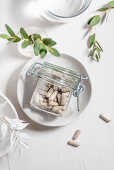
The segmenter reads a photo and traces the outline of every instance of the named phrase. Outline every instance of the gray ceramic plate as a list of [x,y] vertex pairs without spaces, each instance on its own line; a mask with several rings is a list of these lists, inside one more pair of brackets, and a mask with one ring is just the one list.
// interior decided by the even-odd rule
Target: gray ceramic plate
[[47,56],[42,60],[39,56],[32,59],[25,65],[19,77],[17,89],[17,95],[19,103],[22,109],[27,116],[31,119],[37,123],[47,126],[62,126],[70,123],[78,118],[80,114],[84,111],[88,104],[90,100],[91,96],[91,83],[90,79],[83,81],[84,87],[85,85],[85,91],[82,92],[80,96],[80,112],[77,111],[77,101],[75,97],[72,99],[69,105],[67,112],[62,117],[58,118],[45,112],[35,109],[30,105],[30,101],[35,88],[37,82],[35,78],[27,75],[28,69],[36,62],[42,63],[46,61],[47,62],[58,65],[71,69],[78,72],[84,77],[89,76],[86,70],[82,64],[76,59],[70,56],[65,54],[61,54],[61,60],[59,57],[55,57],[49,54],[47,54]]

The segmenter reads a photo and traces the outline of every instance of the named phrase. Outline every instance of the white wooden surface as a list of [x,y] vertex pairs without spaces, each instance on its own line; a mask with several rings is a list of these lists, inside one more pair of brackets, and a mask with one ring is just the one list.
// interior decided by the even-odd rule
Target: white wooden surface
[[[50,128],[35,124],[25,116],[18,104],[16,93],[16,87],[19,74],[23,66],[29,59],[19,54],[17,50],[17,46],[14,44],[7,45],[7,41],[0,39],[0,88],[4,93],[12,102],[17,110],[20,117],[21,118],[31,123],[31,124],[26,131],[32,136],[30,142],[30,149],[28,150],[22,148],[21,157],[19,158],[17,153],[13,154],[12,152],[0,159],[0,170],[46,170],[71,170],[114,170],[114,103],[113,105],[114,97],[114,75],[113,77],[114,69],[114,23],[113,19],[114,15],[113,13],[110,14],[108,22],[100,26],[97,30],[97,37],[104,49],[100,63],[90,60],[87,56],[88,52],[87,47],[87,37],[83,37],[86,31],[85,24],[89,17],[95,14],[94,11],[109,1],[105,0],[93,0],[89,8],[81,15],[77,17],[72,21],[66,24],[56,24],[37,18],[36,13],[29,4],[31,0],[5,0],[0,2],[0,33],[5,33],[6,31],[4,26],[7,22],[16,32],[22,26],[24,27],[33,25],[34,26],[43,26],[49,35],[58,42],[57,48],[63,53],[69,54],[75,57],[84,64],[90,75],[92,82],[92,99],[87,109],[83,113],[78,120],[67,126],[56,128]],[[80,147],[74,148],[67,145],[67,141],[72,138],[74,131],[79,128],[82,132],[79,139]],[[108,115],[113,119],[108,125],[97,117],[103,113]]]

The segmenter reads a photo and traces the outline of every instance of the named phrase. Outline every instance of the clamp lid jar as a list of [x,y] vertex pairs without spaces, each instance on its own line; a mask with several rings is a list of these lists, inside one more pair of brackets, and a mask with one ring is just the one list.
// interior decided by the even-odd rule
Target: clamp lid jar
[[28,75],[35,76],[37,79],[37,84],[35,89],[31,98],[30,104],[34,107],[38,109],[49,113],[58,116],[63,115],[66,111],[68,107],[70,101],[72,97],[73,96],[77,97],[77,108],[79,112],[79,96],[80,92],[84,90],[84,86],[82,85],[81,84],[81,80],[86,78],[82,78],[82,76],[76,72],[50,63],[44,62],[44,64],[38,63],[33,64],[30,68],[28,72]]

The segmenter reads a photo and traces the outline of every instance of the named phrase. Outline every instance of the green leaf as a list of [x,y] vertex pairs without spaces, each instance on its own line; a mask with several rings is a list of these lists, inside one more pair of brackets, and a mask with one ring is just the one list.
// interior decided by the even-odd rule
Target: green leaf
[[56,43],[54,40],[51,40],[51,46],[50,44],[51,47],[57,44]]
[[38,56],[40,52],[39,47],[38,41],[37,39],[34,43],[33,47],[35,55]]
[[100,56],[100,51],[98,47],[96,49],[98,54],[99,60],[100,58],[101,54]]
[[89,45],[89,47],[90,49],[93,44],[95,40],[95,32],[94,34],[90,36]]
[[51,39],[49,38],[46,38],[42,39],[42,40],[45,45],[50,45],[51,43]]
[[1,34],[0,37],[8,40],[9,41],[14,42],[18,42],[22,39],[20,37],[16,36],[10,36],[5,34]]
[[20,41],[22,39],[20,37],[16,36],[15,37],[11,37],[8,39],[10,42],[14,42],[15,43]]
[[8,32],[11,36],[15,36],[15,34],[13,30],[6,24],[7,25],[5,25]]
[[95,17],[93,17],[88,20],[88,25],[90,25],[91,20]]
[[92,50],[90,51],[88,56],[93,56],[95,51],[96,50]]
[[38,56],[40,52],[39,51],[38,47],[34,45],[34,47],[33,45],[35,55]]
[[97,15],[93,17],[88,21],[88,23],[90,26],[94,26],[98,24],[100,21],[100,17],[101,16]]
[[41,39],[37,39],[36,42],[37,48],[38,46],[39,51],[43,50],[47,51],[47,50],[46,46],[41,43],[43,42],[39,40]]
[[96,53],[96,58],[99,63],[99,58],[97,54]]
[[56,56],[60,56],[60,53],[54,48],[48,48],[48,49],[51,54]]
[[46,56],[47,52],[48,51],[43,50],[41,51],[40,52],[40,57],[43,58]]
[[27,40],[23,41],[22,46],[22,48],[25,48],[30,45],[30,41],[25,41]]
[[101,8],[97,10],[97,11],[101,12],[106,11],[110,8],[107,7],[103,7],[105,8]]
[[107,4],[112,7],[114,7],[114,0],[110,2]]
[[100,51],[104,51],[103,50],[101,46],[98,42],[97,40],[96,42],[100,50]]
[[45,38],[42,40],[44,44],[50,47],[51,47],[57,44],[56,43],[56,42],[49,38]]
[[42,40],[41,39],[41,36],[38,34],[33,34],[28,37],[31,38],[33,42],[37,40],[38,39]]
[[47,50],[47,48],[41,43],[39,43],[39,50]]
[[23,38],[28,39],[29,39],[29,37],[25,30],[22,28],[20,28],[20,34],[21,34]]
[[8,40],[10,37],[9,35],[4,34],[0,34],[0,37]]

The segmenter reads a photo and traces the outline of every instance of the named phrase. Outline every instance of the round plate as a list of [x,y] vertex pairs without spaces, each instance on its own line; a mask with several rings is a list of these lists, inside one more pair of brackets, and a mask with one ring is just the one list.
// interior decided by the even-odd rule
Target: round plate
[[76,59],[70,56],[62,53],[60,57],[56,57],[49,54],[47,54],[47,56],[42,60],[39,56],[32,59],[25,65],[19,77],[17,88],[17,95],[19,103],[22,109],[28,117],[37,123],[47,126],[62,126],[70,123],[76,119],[84,110],[88,104],[90,100],[91,96],[91,84],[90,79],[86,80],[81,83],[83,83],[85,87],[85,91],[82,92],[80,96],[80,112],[77,111],[77,99],[74,97],[72,97],[71,101],[69,104],[68,110],[66,114],[63,116],[59,118],[56,117],[47,113],[34,109],[30,106],[30,101],[37,82],[35,78],[31,76],[28,76],[27,73],[28,69],[36,62],[38,62],[42,63],[46,61],[63,67],[71,69],[78,72],[79,73],[84,77],[89,76],[86,70],[82,64]]
[[[1,114],[5,114],[3,115],[6,116],[10,118],[18,118],[18,115],[14,107],[8,98],[0,92],[0,103],[2,103],[7,102],[4,108],[1,110],[0,111]],[[9,142],[10,137],[7,133],[7,137],[5,137],[4,142],[1,140],[2,138],[1,132],[0,130],[0,157],[4,155],[9,152],[10,148],[11,148],[10,145],[10,140]]]

